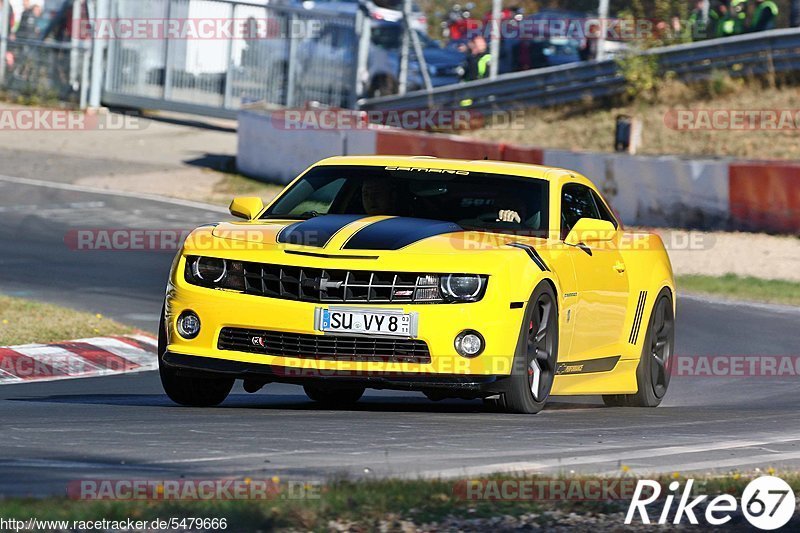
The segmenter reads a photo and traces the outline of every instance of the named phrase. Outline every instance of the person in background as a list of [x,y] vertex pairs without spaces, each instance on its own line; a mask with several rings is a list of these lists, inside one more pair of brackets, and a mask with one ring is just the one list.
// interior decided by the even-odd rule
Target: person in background
[[19,23],[16,30],[16,37],[20,39],[34,39],[38,37],[39,28],[38,27],[38,20],[41,16],[42,12],[42,7],[38,4],[34,4],[29,0],[23,0],[23,11]]
[[720,11],[722,15],[720,18],[716,34],[719,37],[724,37],[742,34],[745,30],[745,24],[747,16],[747,0],[730,0],[729,4],[724,3],[720,5]]
[[487,43],[485,39],[482,35],[478,35],[469,41],[467,48],[467,52],[466,65],[464,77],[464,81],[473,81],[487,77],[489,73],[489,66],[492,59],[487,49]]
[[778,5],[772,0],[756,0],[756,7],[751,22],[749,31],[756,32],[774,29],[779,11]]
[[703,21],[703,12],[704,0],[696,0],[695,7],[690,14],[688,18],[688,23],[686,29],[687,33],[686,35],[690,40],[695,41],[706,39],[713,36],[716,23],[719,17],[719,12],[710,5],[707,21]]

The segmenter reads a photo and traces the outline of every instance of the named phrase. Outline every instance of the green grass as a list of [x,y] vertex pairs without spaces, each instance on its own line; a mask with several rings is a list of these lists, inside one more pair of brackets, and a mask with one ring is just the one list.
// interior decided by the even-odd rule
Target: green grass
[[[22,520],[33,517],[43,520],[147,520],[170,517],[187,517],[226,518],[231,531],[256,530],[270,530],[278,528],[312,531],[327,531],[332,520],[360,531],[375,530],[382,522],[397,523],[401,521],[417,525],[439,522],[446,518],[471,519],[508,515],[513,516],[559,510],[581,514],[607,514],[625,512],[630,499],[595,501],[466,501],[453,491],[455,481],[389,480],[367,481],[335,480],[318,488],[319,497],[312,499],[294,499],[278,496],[270,500],[256,501],[185,501],[181,502],[113,501],[91,502],[61,498],[0,500],[0,517]],[[752,478],[735,474],[719,477],[695,476],[695,493],[714,495],[724,493],[738,496]],[[800,487],[800,476],[795,473],[777,473],[797,491]],[[524,479],[547,481],[544,477],[517,477],[505,475],[490,477],[495,480]],[[677,474],[660,478],[663,487],[675,479],[684,484],[686,478]]]
[[133,332],[132,328],[120,324],[101,315],[78,311],[54,305],[18,298],[0,295],[0,346],[52,342],[99,336],[127,334]]
[[678,290],[695,293],[726,297],[733,299],[744,300],[800,306],[800,283],[780,280],[768,280],[752,277],[744,277],[732,274],[722,276],[688,275],[677,276],[676,282]]
[[220,177],[218,181],[214,186],[210,196],[199,198],[200,200],[222,205],[228,205],[234,197],[245,196],[253,196],[262,198],[265,204],[272,200],[279,192],[283,190],[284,186],[264,182],[246,177],[242,175],[234,173],[220,173]]

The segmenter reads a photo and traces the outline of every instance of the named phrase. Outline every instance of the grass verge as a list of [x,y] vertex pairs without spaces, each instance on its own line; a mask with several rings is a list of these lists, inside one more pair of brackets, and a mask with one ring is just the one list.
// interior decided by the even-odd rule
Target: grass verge
[[133,332],[132,328],[120,324],[101,315],[78,311],[51,304],[37,302],[25,299],[0,295],[0,346],[52,342],[99,336],[127,334]]
[[[481,498],[465,498],[465,481],[409,480],[334,481],[317,487],[310,498],[294,498],[282,488],[270,499],[258,501],[233,500],[225,501],[88,501],[63,498],[0,500],[0,517],[23,520],[35,517],[41,520],[151,520],[172,517],[226,518],[228,531],[289,529],[309,531],[432,530],[478,530],[501,525],[491,521],[501,519],[521,520],[530,529],[547,528],[561,525],[598,530],[619,530],[623,514],[628,508],[637,480],[630,476],[619,478],[567,478],[517,477],[504,475],[484,478],[477,493]],[[693,476],[694,482],[692,493],[709,495],[730,494],[738,498],[753,477],[732,474],[720,477]],[[497,487],[519,487],[518,481],[529,482],[526,486],[540,486],[531,493],[562,495],[548,499],[498,500]],[[685,487],[686,478],[676,474],[656,479],[663,486],[662,497],[667,493],[666,486],[676,480]],[[778,473],[796,492],[800,487],[800,476],[795,473]],[[602,493],[597,491],[598,486],[606,489]]]
[[794,160],[800,158],[800,145],[797,141],[796,132],[785,129],[763,129],[755,133],[747,129],[678,129],[669,126],[665,118],[679,109],[710,110],[770,110],[797,109],[800,105],[800,94],[795,87],[765,87],[759,82],[725,79],[722,89],[707,90],[705,86],[689,87],[677,82],[671,82],[660,92],[656,101],[647,103],[634,103],[604,107],[597,102],[570,105],[557,108],[530,109],[510,127],[501,120],[496,126],[470,131],[464,134],[484,140],[519,144],[544,148],[585,151],[613,152],[616,116],[625,115],[638,117],[642,124],[642,144],[638,153],[649,155],[677,154],[691,156],[725,156],[754,159],[764,158]]
[[722,276],[690,275],[681,275],[676,277],[677,289],[681,291],[724,297],[733,299],[800,306],[800,283],[780,280],[768,280],[752,277],[745,277],[732,274],[727,274]]
[[214,186],[212,195],[210,200],[217,202],[228,203],[235,197],[240,196],[253,196],[262,198],[265,204],[272,200],[284,187],[280,185],[272,184],[245,177],[239,174],[227,173],[221,176],[219,180]]

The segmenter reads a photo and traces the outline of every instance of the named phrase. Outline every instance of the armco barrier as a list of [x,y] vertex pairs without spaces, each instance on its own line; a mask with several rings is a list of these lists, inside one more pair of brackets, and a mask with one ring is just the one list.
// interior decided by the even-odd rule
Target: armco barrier
[[245,111],[240,114],[238,167],[240,172],[267,181],[286,183],[318,160],[335,155],[423,155],[445,158],[488,159],[554,166],[575,170],[594,181],[626,224],[668,227],[684,227],[706,229],[739,229],[800,234],[800,164],[773,162],[733,162],[726,159],[689,159],[671,156],[634,156],[618,154],[550,150],[477,140],[463,136],[423,133],[374,126],[335,130],[313,129],[289,130],[282,128],[265,112]]

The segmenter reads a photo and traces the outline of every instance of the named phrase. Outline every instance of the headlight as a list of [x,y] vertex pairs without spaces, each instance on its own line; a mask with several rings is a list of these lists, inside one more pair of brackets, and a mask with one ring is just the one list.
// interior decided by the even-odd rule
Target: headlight
[[233,261],[219,258],[186,256],[185,280],[190,284],[211,288],[219,288],[244,291],[245,285],[243,264],[238,261]]
[[192,274],[199,280],[208,283],[220,283],[227,276],[227,260],[217,258],[197,257],[192,263]]
[[442,276],[440,280],[440,289],[445,299],[450,301],[471,302],[476,301],[481,299],[485,291],[487,278],[485,276],[475,275],[452,274]]

